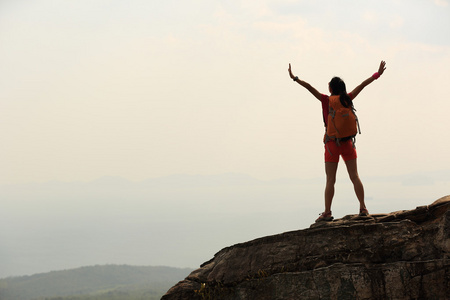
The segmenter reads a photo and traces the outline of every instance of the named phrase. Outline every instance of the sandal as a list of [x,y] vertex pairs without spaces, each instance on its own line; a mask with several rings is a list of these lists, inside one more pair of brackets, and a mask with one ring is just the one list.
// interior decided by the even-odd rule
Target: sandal
[[365,208],[361,209],[360,208],[359,216],[368,216],[369,213],[367,209]]
[[331,213],[331,211],[327,213],[323,212],[315,222],[326,221],[332,221],[334,219]]

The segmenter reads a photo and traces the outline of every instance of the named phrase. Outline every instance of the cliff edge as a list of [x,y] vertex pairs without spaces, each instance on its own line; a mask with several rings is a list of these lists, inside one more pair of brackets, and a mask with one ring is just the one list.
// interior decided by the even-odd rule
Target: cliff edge
[[218,252],[215,256],[173,287],[163,296],[161,300],[200,299],[224,299],[228,300],[249,299],[267,300],[288,299],[449,299],[450,289],[450,195],[437,200],[430,205],[417,207],[416,209],[362,217],[351,215],[329,222],[314,224],[308,229],[289,232],[257,239],[225,248]]

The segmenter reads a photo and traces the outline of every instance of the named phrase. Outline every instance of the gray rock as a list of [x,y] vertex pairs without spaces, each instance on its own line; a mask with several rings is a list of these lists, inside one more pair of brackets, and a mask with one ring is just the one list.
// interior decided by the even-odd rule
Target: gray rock
[[309,229],[299,230],[261,238],[222,249],[213,258],[169,290],[161,300],[190,299],[256,299],[260,300],[295,299],[450,299],[450,196],[446,196],[429,205],[419,207],[415,209],[362,217],[351,215],[333,221],[313,224]]

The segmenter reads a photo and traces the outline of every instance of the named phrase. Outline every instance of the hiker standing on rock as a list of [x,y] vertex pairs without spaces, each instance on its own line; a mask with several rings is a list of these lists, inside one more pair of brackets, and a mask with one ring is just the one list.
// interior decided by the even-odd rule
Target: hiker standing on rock
[[334,188],[339,159],[342,156],[347,168],[348,173],[354,187],[355,192],[360,204],[359,216],[367,216],[369,213],[364,202],[364,188],[357,171],[357,155],[355,145],[354,138],[359,131],[359,126],[353,105],[353,100],[362,90],[365,87],[381,76],[386,68],[385,61],[381,61],[378,71],[359,85],[351,92],[347,93],[344,81],[338,77],[334,77],[329,83],[329,88],[330,96],[320,93],[308,83],[293,75],[290,63],[288,71],[291,78],[310,92],[322,103],[323,117],[326,129],[324,140],[325,148],[325,166],[326,176],[325,199],[325,210],[315,222],[333,220],[331,209],[332,200],[334,195]]

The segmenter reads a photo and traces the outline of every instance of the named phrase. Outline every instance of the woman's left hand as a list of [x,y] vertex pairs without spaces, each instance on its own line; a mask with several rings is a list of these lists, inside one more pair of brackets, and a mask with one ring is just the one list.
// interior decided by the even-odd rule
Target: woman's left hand
[[291,69],[291,65],[289,62],[289,69],[288,67],[289,74],[292,80],[293,78],[294,80],[294,75],[292,73]]
[[386,69],[385,64],[386,66],[386,62],[385,61],[381,61],[378,71],[378,74],[381,75],[382,75],[385,69]]

